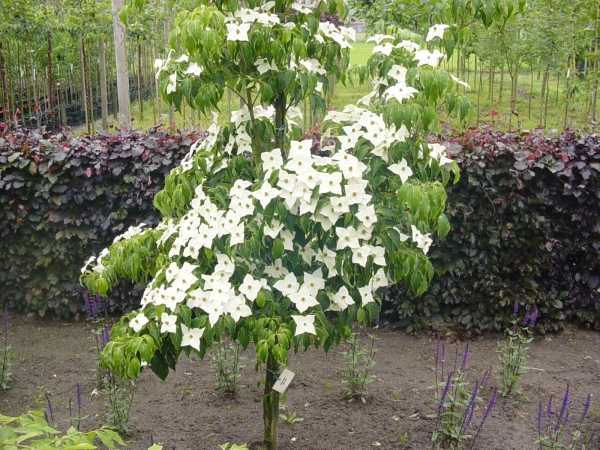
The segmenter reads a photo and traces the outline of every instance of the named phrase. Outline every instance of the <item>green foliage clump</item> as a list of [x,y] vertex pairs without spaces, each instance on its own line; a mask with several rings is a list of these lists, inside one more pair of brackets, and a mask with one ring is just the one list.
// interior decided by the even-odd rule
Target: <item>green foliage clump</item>
[[0,415],[0,448],[7,450],[16,450],[21,448],[60,449],[96,449],[97,447],[94,442],[97,438],[105,446],[110,449],[125,445],[120,436],[114,431],[106,427],[96,430],[85,432],[78,431],[75,427],[71,427],[65,434],[50,426],[44,418],[44,413],[40,411],[31,411],[19,417],[12,417]]

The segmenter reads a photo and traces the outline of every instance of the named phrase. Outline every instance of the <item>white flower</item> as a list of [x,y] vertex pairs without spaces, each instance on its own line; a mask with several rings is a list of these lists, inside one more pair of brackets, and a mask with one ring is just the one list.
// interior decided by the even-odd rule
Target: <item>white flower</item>
[[326,71],[318,60],[312,58],[310,59],[303,59],[299,61],[300,65],[306,68],[309,73],[314,73],[312,72],[319,74],[324,75],[327,73]]
[[204,332],[205,328],[187,328],[186,324],[181,324],[182,335],[182,339],[181,346],[190,346],[198,351],[200,348],[200,340]]
[[275,149],[270,152],[265,152],[261,153],[261,158],[263,162],[263,170],[266,172],[273,170],[278,169],[283,165],[283,160],[280,149]]
[[260,203],[263,208],[266,208],[269,203],[276,197],[279,195],[280,191],[277,189],[272,187],[266,180],[262,185],[260,189],[253,191],[250,195],[257,199]]
[[161,315],[161,323],[162,323],[160,332],[162,333],[167,332],[172,333],[176,333],[176,328],[177,316],[175,315],[170,315],[166,313],[163,312]]
[[301,3],[300,3],[297,2],[292,4],[292,8],[303,14],[313,14],[313,10],[307,6]]
[[236,296],[234,295],[230,297],[225,309],[227,313],[229,313],[236,323],[242,317],[249,317],[252,313],[250,307],[246,304],[243,296]]
[[324,289],[325,285],[325,279],[324,281],[321,268],[316,270],[311,274],[304,271],[304,279],[303,286],[306,286],[314,297],[316,297],[320,289]]
[[389,71],[388,70],[387,76],[394,78],[397,82],[401,83],[405,83],[406,73],[407,75],[407,70],[405,67],[398,65],[393,65]]
[[261,281],[254,279],[250,274],[246,274],[245,278],[239,287],[239,291],[250,301],[254,301],[263,286]]
[[430,150],[430,158],[438,160],[440,165],[453,162],[452,160],[446,157],[446,150],[444,146],[436,143],[431,143],[433,144],[429,144]]
[[264,272],[274,278],[280,278],[287,275],[289,273],[287,269],[282,266],[282,261],[281,259],[277,259],[273,264],[273,265],[265,267]]
[[358,289],[361,296],[362,304],[362,306],[367,305],[365,304],[371,303],[375,301],[372,294],[370,286],[365,286],[363,287]]
[[130,321],[129,325],[135,332],[139,332],[143,327],[143,326],[149,322],[148,318],[142,313],[139,313],[137,316]]
[[438,65],[440,59],[446,55],[438,51],[440,50],[435,49],[432,53],[427,50],[420,50],[416,52],[413,59],[418,61],[418,66],[427,65],[434,67]]
[[336,253],[326,247],[322,249],[318,249],[317,253],[315,256],[315,260],[324,263],[328,270],[328,279],[338,274],[335,267],[336,263]]
[[366,228],[371,228],[373,224],[377,223],[377,217],[375,212],[375,208],[371,205],[366,206],[362,203],[359,207],[358,211],[355,216],[357,217]]
[[418,93],[418,90],[412,87],[408,86],[404,83],[399,82],[386,89],[383,95],[387,99],[394,98],[400,103],[405,99],[409,99],[413,97],[414,94]]
[[202,305],[201,308],[208,313],[209,317],[209,322],[211,326],[215,325],[219,318],[224,312],[224,304],[223,300],[225,300],[225,303],[228,302],[229,296],[227,293],[227,295],[219,296],[215,299],[211,298],[209,302]]
[[260,13],[257,11],[251,9],[245,8],[241,8],[235,12],[234,16],[242,20],[242,22],[246,23],[250,23],[255,21],[259,17]]
[[230,246],[243,243],[245,239],[244,238],[244,223],[240,223],[232,229],[227,231],[231,232],[230,233],[230,243],[229,241]]
[[169,75],[169,82],[166,88],[166,94],[169,94],[176,91],[177,81],[177,74],[176,72]]
[[413,175],[412,169],[408,165],[407,161],[403,158],[400,163],[396,163],[389,166],[388,165],[388,169],[399,176],[403,184],[404,184],[411,175]]
[[199,66],[194,62],[193,61],[183,73],[186,74],[192,74],[196,76],[200,76],[203,70],[203,68]]
[[282,242],[283,242],[284,248],[286,250],[293,251],[294,247],[294,242],[295,232],[293,233],[288,230],[284,230],[279,233],[279,237]]
[[377,53],[381,53],[387,56],[389,56],[394,48],[394,45],[388,42],[387,42],[382,45],[378,45],[374,46],[372,53],[374,54]]
[[336,227],[336,233],[338,237],[337,246],[337,250],[339,250],[348,247],[352,249],[360,247],[356,231],[353,227],[344,228],[340,227]]
[[[355,303],[353,299],[349,293],[347,288],[344,285],[337,293],[331,296],[331,299],[334,305],[330,305],[330,310],[339,311],[345,310],[347,308],[351,305]],[[334,306],[334,308],[331,307]]]
[[339,172],[335,172],[331,173],[321,173],[321,182],[319,185],[319,192],[322,194],[326,193],[330,193],[338,195],[342,195],[342,174]]
[[268,236],[272,238],[275,239],[283,228],[284,224],[282,224],[277,220],[273,220],[272,225],[272,226],[265,224],[263,229],[265,236]]
[[269,71],[278,71],[278,69],[275,63],[273,62],[270,63],[266,58],[259,58],[258,60],[254,62],[254,64],[261,75]]
[[276,282],[273,287],[281,292],[285,296],[289,296],[294,293],[298,292],[300,286],[294,274],[290,273],[285,276],[285,278]]
[[384,247],[376,246],[370,246],[369,248],[370,254],[373,258],[374,265],[375,264],[376,264],[380,266],[386,266],[385,253],[385,249]]
[[295,335],[305,334],[303,333],[315,334],[316,336],[316,331],[314,325],[315,315],[309,315],[305,316],[297,315],[291,315],[292,319],[296,322],[296,330]]
[[297,292],[290,293],[287,297],[294,303],[299,312],[304,312],[310,307],[318,305],[319,303],[307,287],[303,285]]
[[376,34],[367,39],[366,41],[367,43],[371,42],[375,42],[378,45],[385,40],[392,40],[395,38],[394,37],[390,35]]
[[422,244],[423,242],[422,249],[424,254],[427,254],[428,251],[433,242],[431,238],[431,234],[430,233],[426,233],[428,234],[423,235]]
[[419,44],[409,40],[403,40],[403,41],[399,43],[394,47],[404,49],[411,53],[415,52],[416,51],[420,48]]
[[423,242],[424,237],[422,233],[413,225],[411,225],[412,234],[412,238],[413,242],[415,242],[419,248],[423,248],[424,244],[424,240]]
[[469,84],[461,80],[453,75],[450,75],[453,80],[454,81],[459,84],[463,86],[468,89],[470,89],[470,88]]
[[82,266],[81,271],[82,275],[87,269],[88,265],[95,261],[96,259],[96,257],[95,256],[91,256],[85,263],[83,267]]
[[389,282],[383,268],[380,268],[371,279],[369,284],[371,288],[372,291],[376,291],[379,288],[388,286]]
[[228,41],[249,41],[248,34],[249,29],[250,31],[251,24],[249,23],[235,24],[237,23],[228,23],[226,25],[228,33],[227,38]]
[[356,264],[363,266],[361,267],[366,267],[367,261],[370,253],[368,245],[356,248],[352,248],[353,255],[352,258],[352,262]]
[[426,42],[429,42],[436,37],[442,39],[444,34],[445,29],[449,27],[449,25],[441,24],[437,24],[429,28],[428,33],[426,37]]

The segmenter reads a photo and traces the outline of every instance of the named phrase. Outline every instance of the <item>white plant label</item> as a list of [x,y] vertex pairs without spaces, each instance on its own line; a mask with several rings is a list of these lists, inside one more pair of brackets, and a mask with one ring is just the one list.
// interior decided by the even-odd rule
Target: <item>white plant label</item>
[[280,374],[278,379],[272,389],[282,394],[283,394],[287,388],[290,384],[295,375],[295,374],[286,368]]

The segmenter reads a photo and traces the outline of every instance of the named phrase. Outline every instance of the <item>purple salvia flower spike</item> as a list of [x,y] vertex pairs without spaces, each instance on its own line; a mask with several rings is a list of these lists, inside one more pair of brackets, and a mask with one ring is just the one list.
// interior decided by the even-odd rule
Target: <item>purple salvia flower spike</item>
[[439,412],[443,409],[443,405],[446,397],[449,391],[451,385],[451,381],[452,371],[448,376],[444,386],[438,407]]
[[85,308],[87,317],[89,318],[92,316],[92,312],[88,293],[84,293],[83,295]]
[[569,414],[569,410],[567,410],[567,411],[561,425],[566,427],[567,423],[568,425]]
[[536,422],[538,433],[542,432],[541,431],[542,425],[542,421],[543,409],[542,402],[540,399],[539,404],[537,416],[537,420]]
[[105,324],[104,327],[102,329],[100,336],[101,348],[104,348],[110,340],[108,327]]
[[536,307],[531,317],[529,327],[533,329],[535,326],[538,316],[538,311]]
[[46,391],[45,396],[47,400],[47,406],[48,418],[50,421],[47,420],[48,424],[49,423],[52,427],[54,423],[53,406],[49,396],[47,392]]
[[80,387],[78,382],[76,382],[76,402],[78,410],[79,411],[81,411],[82,405],[82,401],[81,396]]
[[465,371],[468,358],[469,350],[469,346],[468,342],[467,342],[462,358],[461,366],[460,371],[464,373]]
[[374,324],[375,326],[379,326],[380,320],[380,314],[378,313],[374,320]]
[[497,388],[494,388],[487,405],[486,408],[485,413],[482,420],[482,424],[483,424],[489,415],[489,414],[491,410],[494,406],[496,402],[497,396]]
[[487,405],[485,409],[485,412],[479,425],[472,441],[471,440],[471,445],[470,449],[475,449],[475,443],[482,428],[485,422],[489,415],[491,410],[495,404],[497,396],[497,388],[494,388]]
[[519,305],[518,297],[517,295],[517,299],[514,304],[513,311],[513,317],[517,318],[516,317],[518,313]]
[[481,385],[476,380],[474,389],[472,391],[469,401],[465,410],[466,415],[464,417],[463,423],[461,427],[461,434],[465,433],[473,418],[475,402],[478,393]]
[[445,362],[445,347],[442,343],[441,356],[441,374],[442,378],[443,378]]
[[590,406],[591,400],[591,394],[588,394],[588,395],[584,404],[580,421],[580,423],[584,423],[583,422],[586,417]]
[[554,426],[555,431],[559,428],[562,423],[565,416],[568,412],[569,390],[569,383],[567,383],[565,393],[564,393],[562,401],[557,420],[556,419],[555,428]]
[[101,313],[103,309],[102,300],[100,294],[96,293],[95,295],[95,299],[96,307],[97,314]]
[[529,321],[530,315],[530,310],[529,305],[527,305],[526,312],[524,318],[524,326],[528,326],[527,325]]
[[91,318],[95,318],[94,319],[98,316],[98,311],[97,304],[94,300],[90,302],[91,306]]
[[490,367],[484,374],[480,385],[482,386],[486,384],[490,381],[492,372],[492,368],[490,365]]
[[546,417],[549,421],[551,418],[553,413],[552,396],[551,394],[548,401],[548,402],[546,406]]

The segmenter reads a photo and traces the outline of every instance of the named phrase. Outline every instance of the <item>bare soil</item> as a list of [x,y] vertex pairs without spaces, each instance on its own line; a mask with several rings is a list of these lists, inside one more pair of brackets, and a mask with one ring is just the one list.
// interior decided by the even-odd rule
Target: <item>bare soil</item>
[[[294,413],[304,421],[290,424],[280,421],[279,448],[297,450],[428,449],[435,420],[426,417],[436,409],[431,388],[434,378],[432,369],[436,342],[433,335],[414,337],[395,331],[379,328],[375,345],[378,350],[372,372],[376,379],[369,387],[366,402],[344,400],[341,378],[344,361],[340,353],[348,348],[346,343],[327,353],[312,349],[305,353],[291,354],[289,369],[296,374],[287,392],[285,414]],[[137,382],[137,400],[130,425],[135,434],[126,438],[129,450],[148,449],[151,439],[163,443],[166,449],[215,449],[224,442],[247,443],[250,449],[259,449],[262,430],[261,381],[264,377],[264,369],[254,370],[254,351],[250,346],[244,355],[247,359],[240,381],[245,387],[239,389],[235,398],[230,398],[215,389],[215,379],[207,359],[181,357],[176,372],[172,372],[164,383],[149,370],[143,372]],[[105,420],[104,398],[94,393],[97,388],[93,370],[95,354],[89,323],[12,316],[10,322],[10,337],[12,348],[13,381],[9,390],[0,392],[0,413],[7,415],[19,415],[31,409],[43,409],[46,405],[45,392],[51,398],[59,428],[68,429],[69,401],[74,399],[76,382],[80,383],[83,401],[83,414],[89,416],[82,424],[82,430],[101,426]],[[518,384],[522,391],[499,399],[475,446],[476,449],[505,450],[535,449],[537,404],[552,395],[559,404],[567,382],[570,386],[571,418],[578,417],[587,394],[593,394],[590,426],[600,433],[600,334],[589,330],[572,330],[558,335],[539,336],[531,343],[529,353],[529,370]],[[505,338],[502,334],[486,334],[469,341],[470,354],[468,364],[469,379],[476,380],[492,365],[498,368],[497,343]],[[462,353],[466,342],[445,342],[447,361],[452,359],[456,348]],[[473,433],[484,408],[479,408],[472,429]],[[365,334],[361,339],[363,346],[371,343]]]

